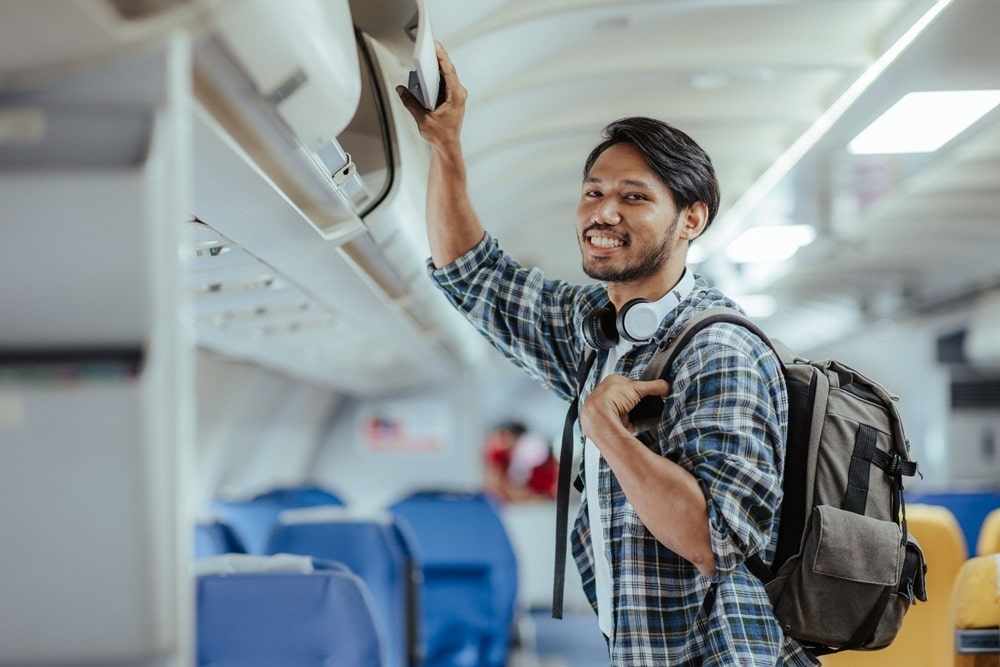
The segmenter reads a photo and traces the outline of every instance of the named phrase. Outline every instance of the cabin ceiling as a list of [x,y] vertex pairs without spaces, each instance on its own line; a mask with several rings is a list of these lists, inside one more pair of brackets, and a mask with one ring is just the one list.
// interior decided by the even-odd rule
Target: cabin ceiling
[[[355,394],[379,394],[442,381],[491,359],[511,370],[441,298],[425,274],[424,194],[428,152],[411,119],[388,88],[404,82],[414,65],[409,20],[418,10],[453,59],[469,97],[463,135],[471,194],[485,225],[517,260],[544,268],[548,277],[584,283],[574,221],[584,160],[608,122],[631,114],[659,117],[690,133],[713,157],[723,193],[721,213],[695,245],[697,270],[748,307],[761,294],[776,300],[774,314],[756,316],[767,331],[806,355],[871,322],[942,310],[1000,286],[1000,106],[933,153],[855,156],[845,150],[850,140],[908,91],[1000,89],[1000,1],[990,0],[304,0],[289,5],[243,0],[8,0],[0,27],[0,93],[17,102],[24,91],[105,66],[114,54],[127,58],[177,28],[189,31],[193,47],[191,218],[184,220],[185,276],[200,347]],[[810,224],[817,238],[787,261],[773,264],[733,263],[725,251],[750,226]],[[74,132],[73,139],[88,146],[105,136]],[[351,23],[364,35],[357,51]],[[329,160],[353,155],[346,168]],[[53,102],[54,122],[64,110]]]
[[[995,111],[933,154],[851,156],[847,142],[907,91],[1000,88],[1000,43],[992,33],[1000,22],[1000,4],[994,0],[671,0],[636,2],[585,0],[518,0],[469,3],[464,0],[427,0],[436,38],[445,45],[470,96],[463,132],[471,192],[484,223],[514,258],[543,267],[548,277],[587,282],[580,268],[574,217],[584,159],[607,122],[628,115],[655,115],[686,131],[708,151],[716,167],[723,195],[720,215],[698,243],[707,257],[697,268],[738,298],[764,293],[778,299],[774,315],[759,319],[772,334],[805,351],[875,318],[898,317],[940,306],[1000,282],[1000,224],[1000,113]],[[781,265],[734,264],[725,257],[725,246],[750,225],[806,223],[816,228],[817,240]],[[897,57],[890,57],[902,37],[934,17]]]

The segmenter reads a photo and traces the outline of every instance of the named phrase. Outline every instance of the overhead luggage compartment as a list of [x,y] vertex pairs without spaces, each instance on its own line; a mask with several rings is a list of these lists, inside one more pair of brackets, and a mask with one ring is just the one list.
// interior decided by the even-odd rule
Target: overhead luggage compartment
[[191,219],[188,223],[189,292],[196,304],[198,341],[206,348],[355,394],[371,394],[448,379],[480,358],[485,348],[469,326],[435,293],[423,265],[429,255],[424,224],[428,150],[391,88],[409,81],[436,97],[437,69],[432,36],[422,1],[275,3],[255,0],[222,4],[199,33],[193,49],[194,104],[192,109],[193,163]]
[[[377,393],[447,379],[478,361],[486,348],[469,326],[437,295],[423,267],[428,250],[424,220],[428,149],[392,89],[401,82],[434,97],[438,70],[424,0],[297,0],[293,4],[259,0],[9,0],[0,29],[0,90],[18,90],[129,59],[157,44],[177,39],[179,66],[191,69],[184,89],[175,91],[190,113],[177,144],[191,155],[182,244],[186,293],[193,302],[198,346],[353,394]],[[6,109],[3,140],[31,144],[59,119],[37,108]],[[88,159],[104,155],[108,144],[99,134],[79,136]],[[115,92],[110,89],[86,91],[91,99]],[[54,42],[37,38],[44,33],[62,36]]]

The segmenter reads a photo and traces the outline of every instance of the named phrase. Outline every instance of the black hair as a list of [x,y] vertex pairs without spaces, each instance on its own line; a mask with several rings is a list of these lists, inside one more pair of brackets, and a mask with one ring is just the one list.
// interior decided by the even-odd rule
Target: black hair
[[718,212],[720,200],[720,190],[714,168],[707,153],[687,134],[660,120],[644,117],[629,117],[614,121],[606,126],[601,133],[606,138],[592,150],[585,163],[584,178],[588,175],[598,157],[609,147],[622,143],[633,145],[639,150],[648,165],[672,193],[678,211],[700,201],[707,205],[708,211],[706,229]]
[[500,423],[493,430],[501,430],[509,432],[516,438],[525,434],[528,430],[527,426],[523,423],[515,420],[511,420]]

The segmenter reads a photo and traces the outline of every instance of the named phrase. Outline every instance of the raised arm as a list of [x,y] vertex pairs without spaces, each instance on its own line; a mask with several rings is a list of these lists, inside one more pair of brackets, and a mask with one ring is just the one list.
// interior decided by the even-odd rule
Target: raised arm
[[449,264],[475,246],[485,235],[468,194],[466,170],[460,137],[467,96],[467,92],[458,79],[454,66],[440,43],[435,44],[445,95],[444,101],[433,111],[428,111],[403,85],[396,88],[404,105],[416,122],[421,135],[430,145],[431,152],[428,180],[426,211],[428,235],[432,262],[439,268]]

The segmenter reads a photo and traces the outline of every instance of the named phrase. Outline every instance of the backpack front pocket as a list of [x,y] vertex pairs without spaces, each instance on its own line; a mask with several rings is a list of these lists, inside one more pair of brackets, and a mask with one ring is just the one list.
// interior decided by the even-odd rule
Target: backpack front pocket
[[[767,588],[777,616],[786,632],[807,642],[836,647],[858,644],[855,648],[878,648],[891,642],[898,630],[905,608],[899,609],[899,585],[905,551],[899,524],[849,512],[829,505],[821,505],[814,508],[804,535],[800,554],[786,561]],[[830,614],[831,609],[855,609],[857,614]]]

